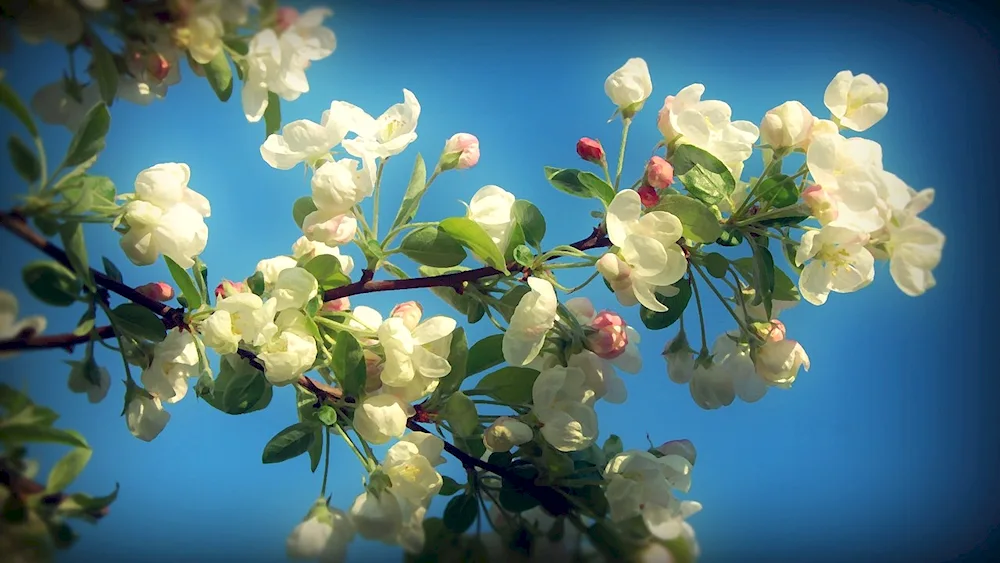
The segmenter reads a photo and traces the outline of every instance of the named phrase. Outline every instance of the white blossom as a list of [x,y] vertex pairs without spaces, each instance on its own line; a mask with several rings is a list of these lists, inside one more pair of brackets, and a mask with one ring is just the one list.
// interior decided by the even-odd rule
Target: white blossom
[[144,441],[149,442],[156,438],[164,429],[170,418],[170,414],[164,410],[160,398],[152,397],[139,393],[129,401],[126,407],[125,417],[128,429],[134,436]]
[[373,444],[384,444],[394,437],[401,437],[405,432],[407,419],[415,413],[413,407],[408,403],[393,395],[386,393],[378,393],[367,396],[355,410],[353,419],[354,427],[362,438]]
[[849,293],[864,288],[874,280],[874,258],[871,253],[865,246],[868,241],[868,235],[850,229],[828,225],[820,230],[810,230],[804,234],[797,249],[795,259],[798,266],[805,265],[800,275],[799,288],[802,297],[814,305],[821,305],[825,303],[830,292]]
[[652,84],[647,63],[641,58],[630,58],[624,65],[608,76],[604,84],[605,93],[617,107],[619,111],[628,111],[632,113],[640,109],[642,104],[647,100],[652,91]]
[[866,74],[853,75],[851,71],[845,70],[836,74],[824,93],[824,104],[843,127],[859,132],[864,132],[887,115],[888,89],[884,84],[878,83],[870,76]]
[[565,452],[582,450],[589,446],[598,435],[598,422],[593,406],[593,390],[588,387],[584,371],[578,368],[554,367],[542,371],[534,382],[532,391],[533,403],[532,411],[541,423],[541,434],[554,448]]
[[275,323],[277,335],[264,344],[257,355],[265,367],[264,374],[270,383],[277,386],[286,385],[293,382],[312,367],[317,355],[317,345],[307,325],[308,319],[300,310],[288,309],[278,313]]
[[548,332],[554,327],[558,302],[551,283],[541,278],[529,277],[527,281],[531,291],[525,294],[518,303],[510,320],[509,326],[502,339],[502,350],[505,360],[513,366],[523,366],[532,361],[540,352]]
[[514,447],[528,442],[533,439],[533,432],[529,426],[518,420],[507,416],[500,416],[483,432],[483,442],[488,449],[497,452],[508,452]]
[[154,346],[150,365],[143,369],[140,378],[145,389],[167,403],[175,403],[183,399],[188,390],[188,379],[200,375],[200,362],[194,338],[190,332],[172,328],[163,340]]
[[513,206],[516,200],[514,195],[498,186],[494,185],[487,185],[477,191],[467,206],[467,218],[477,223],[490,237],[502,252],[506,249],[510,236],[513,223]]

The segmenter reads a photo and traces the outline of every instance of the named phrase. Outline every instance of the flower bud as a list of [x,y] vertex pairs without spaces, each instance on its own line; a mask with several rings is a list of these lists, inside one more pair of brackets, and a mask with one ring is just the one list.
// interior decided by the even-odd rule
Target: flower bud
[[797,101],[788,101],[766,112],[760,126],[760,139],[774,150],[803,148],[810,138],[812,128],[816,120],[805,106]]
[[380,377],[384,367],[384,360],[374,352],[366,349],[363,353],[366,367],[366,377],[365,392],[371,393],[381,388],[382,382]]
[[331,301],[325,302],[320,310],[327,312],[342,312],[350,309],[350,301],[348,296]]
[[590,325],[594,331],[587,336],[587,348],[603,359],[612,359],[616,358],[624,353],[628,345],[627,325],[620,315],[614,312],[606,310],[598,313]]
[[137,292],[146,297],[161,302],[168,301],[174,297],[174,289],[168,284],[164,282],[155,282],[146,284],[145,284],[136,288]]
[[160,83],[167,77],[171,69],[170,63],[161,53],[153,52],[146,56],[145,61],[145,70]]
[[576,146],[576,153],[584,160],[596,164],[602,164],[605,160],[605,152],[600,142],[596,140],[584,137],[580,139]]
[[452,136],[446,143],[443,151],[440,165],[442,170],[458,169],[461,170],[470,168],[474,166],[478,163],[480,156],[480,150],[479,141],[476,136],[466,133],[459,133]]
[[809,208],[813,216],[822,224],[826,224],[835,220],[839,214],[837,205],[835,200],[831,194],[818,185],[814,184],[806,188],[802,193],[803,200]]
[[647,164],[646,171],[646,178],[649,185],[657,189],[663,189],[673,184],[674,172],[673,166],[663,158],[659,156],[653,156]]
[[610,252],[603,255],[596,263],[596,268],[601,274],[615,290],[629,284],[631,269],[628,264],[619,258],[616,254]]
[[413,331],[419,323],[422,315],[422,306],[414,300],[396,305],[391,311],[390,316],[402,319],[404,325],[408,330]]
[[755,322],[750,324],[751,330],[761,339],[766,342],[777,342],[783,340],[786,333],[786,329],[784,325],[781,321],[775,319],[768,322]]
[[646,207],[653,207],[658,203],[660,198],[656,191],[656,189],[648,185],[642,185],[637,191],[640,197],[641,203]]
[[490,427],[483,433],[483,441],[486,447],[495,452],[508,452],[514,447],[529,442],[533,439],[533,431],[528,425],[510,417],[503,416],[496,419]]
[[299,11],[293,7],[283,6],[277,9],[276,14],[276,27],[279,32],[281,32],[287,29],[291,26],[299,19]]
[[756,373],[767,382],[773,385],[787,386],[792,384],[797,376],[799,369],[804,368],[807,372],[810,367],[810,361],[804,349],[797,341],[786,338],[776,342],[765,342],[757,351],[753,358]]
[[248,291],[245,282],[233,282],[229,280],[224,280],[215,288],[214,293],[217,299],[229,297],[238,293],[244,293]]

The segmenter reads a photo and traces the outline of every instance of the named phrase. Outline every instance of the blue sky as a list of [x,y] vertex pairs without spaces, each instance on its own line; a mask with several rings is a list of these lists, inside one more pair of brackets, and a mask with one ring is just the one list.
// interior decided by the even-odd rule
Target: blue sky
[[[983,30],[988,18],[968,23],[959,15],[899,3],[839,4],[838,10],[772,2],[766,10],[710,2],[675,10],[621,2],[609,5],[504,3],[506,11],[441,2],[412,7],[393,2],[343,2],[330,22],[340,41],[335,55],[309,68],[310,92],[282,108],[283,120],[318,119],[331,100],[349,100],[376,116],[410,89],[423,105],[416,143],[386,167],[384,205],[393,212],[418,151],[432,165],[449,135],[467,131],[480,137],[483,159],[471,170],[441,176],[416,218],[425,221],[463,214],[462,205],[482,186],[494,183],[539,206],[548,218],[547,247],[589,235],[593,204],[556,192],[543,180],[542,166],[578,167],[573,145],[582,135],[598,138],[615,153],[621,125],[605,123],[613,108],[602,91],[605,77],[632,56],[648,60],[655,93],[633,127],[626,159],[626,177],[635,178],[658,138],[654,118],[663,98],[696,81],[706,85],[706,98],[728,101],[736,118],[758,122],[765,111],[787,100],[798,100],[823,117],[822,92],[835,73],[844,69],[870,74],[890,88],[889,116],[863,135],[883,145],[885,167],[916,188],[936,187],[937,201],[924,215],[949,237],[933,291],[915,300],[900,293],[883,264],[873,286],[853,295],[834,295],[822,308],[803,303],[781,317],[809,354],[813,367],[788,391],[774,391],[759,403],[705,412],[694,405],[686,388],[668,381],[659,352],[677,329],[643,333],[644,371],[627,379],[629,403],[599,406],[601,439],[616,432],[629,448],[687,437],[699,448],[691,494],[706,507],[693,520],[706,561],[791,560],[947,561],[977,549],[996,526],[998,444],[986,352],[997,270],[989,244],[997,207],[992,136],[1000,119],[984,108],[1000,94],[996,39]],[[96,451],[76,488],[99,495],[121,483],[119,500],[99,526],[78,525],[83,538],[62,560],[207,561],[231,557],[249,561],[282,561],[285,537],[319,492],[321,475],[310,473],[305,456],[276,466],[259,463],[264,443],[295,419],[292,389],[279,389],[267,410],[234,418],[190,398],[170,407],[172,422],[152,444],[133,439],[119,414],[124,387],[117,357],[101,356],[115,382],[106,401],[95,406],[66,389],[66,353],[22,355],[3,364],[0,380],[29,387],[33,398],[63,414],[62,425],[82,431]],[[246,124],[237,97],[224,106],[186,67],[182,83],[151,108],[115,103],[108,148],[92,172],[109,176],[126,193],[140,170],[160,162],[187,162],[192,170],[191,186],[212,200],[209,246],[203,255],[213,284],[223,277],[242,279],[264,258],[287,253],[299,234],[291,218],[291,202],[310,192],[301,170],[274,171],[258,157],[264,124]],[[58,75],[67,62],[59,48],[20,45],[0,58],[8,80],[25,98]],[[0,285],[20,295],[23,314],[45,313],[52,333],[70,330],[81,311],[56,310],[32,300],[20,284],[19,268],[38,255],[3,234]],[[110,227],[88,229],[91,256],[111,256],[134,284],[169,278],[164,266],[135,268],[122,256]],[[331,476],[334,504],[346,508],[362,488],[360,468],[345,447],[336,448]],[[451,312],[428,291],[374,295],[355,301],[387,312],[399,300],[421,299],[427,316]],[[351,547],[352,561],[394,559],[395,549],[359,540]],[[731,329],[731,319],[718,304],[709,306],[709,337]],[[62,154],[69,135],[59,128],[43,128],[50,154]],[[4,206],[9,206],[16,177],[5,158],[0,169]],[[617,306],[599,282],[581,293],[604,307]],[[470,342],[491,333],[486,321],[469,328]],[[748,162],[745,178],[760,172],[757,154]],[[39,448],[39,456],[49,464],[62,452]],[[452,459],[442,470],[454,475],[461,469]],[[5,116],[0,135],[17,130]],[[625,319],[639,325],[637,310],[628,310]]]

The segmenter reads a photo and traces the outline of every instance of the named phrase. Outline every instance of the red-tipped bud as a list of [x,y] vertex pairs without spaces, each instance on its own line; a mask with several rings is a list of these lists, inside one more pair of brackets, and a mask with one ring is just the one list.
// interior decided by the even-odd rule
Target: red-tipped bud
[[654,187],[647,185],[642,185],[637,191],[640,197],[642,204],[646,207],[653,207],[659,202],[660,198]]
[[168,301],[174,297],[174,288],[165,282],[155,282],[143,285],[136,288],[137,292],[146,297],[161,302]]
[[577,153],[582,159],[595,164],[601,164],[605,159],[605,152],[600,142],[596,140],[588,138],[581,138],[578,142],[576,148]]
[[663,158],[659,156],[653,156],[647,164],[646,171],[646,178],[649,185],[657,189],[663,189],[673,184],[674,172],[673,166]]
[[233,282],[229,280],[224,280],[215,288],[214,293],[217,299],[221,299],[239,293],[246,292],[247,288],[243,282]]
[[587,337],[587,348],[603,359],[612,359],[616,358],[624,353],[628,345],[627,325],[620,315],[614,312],[606,310],[598,313],[590,326],[594,331]]

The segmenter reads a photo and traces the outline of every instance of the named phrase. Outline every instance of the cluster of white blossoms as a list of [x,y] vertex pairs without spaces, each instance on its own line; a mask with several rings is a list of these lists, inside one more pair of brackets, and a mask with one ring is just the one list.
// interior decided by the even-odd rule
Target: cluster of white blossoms
[[446,462],[442,455],[444,444],[440,438],[427,433],[409,433],[390,447],[377,471],[387,479],[386,487],[371,487],[356,498],[347,512],[329,508],[325,499],[319,499],[304,521],[295,527],[285,542],[287,554],[291,559],[318,560],[323,563],[337,563],[344,560],[348,545],[357,534],[366,539],[402,546],[406,552],[419,553],[426,543],[423,522],[430,502],[441,489],[444,480],[435,468]]
[[125,229],[119,244],[131,262],[140,266],[154,264],[161,254],[168,257],[185,269],[194,265],[194,259],[205,249],[208,239],[208,229],[204,219],[210,216],[211,208],[206,198],[188,186],[191,175],[189,165],[182,163],[166,163],[156,165],[139,173],[135,181],[135,193],[121,196],[125,201],[118,219]]

